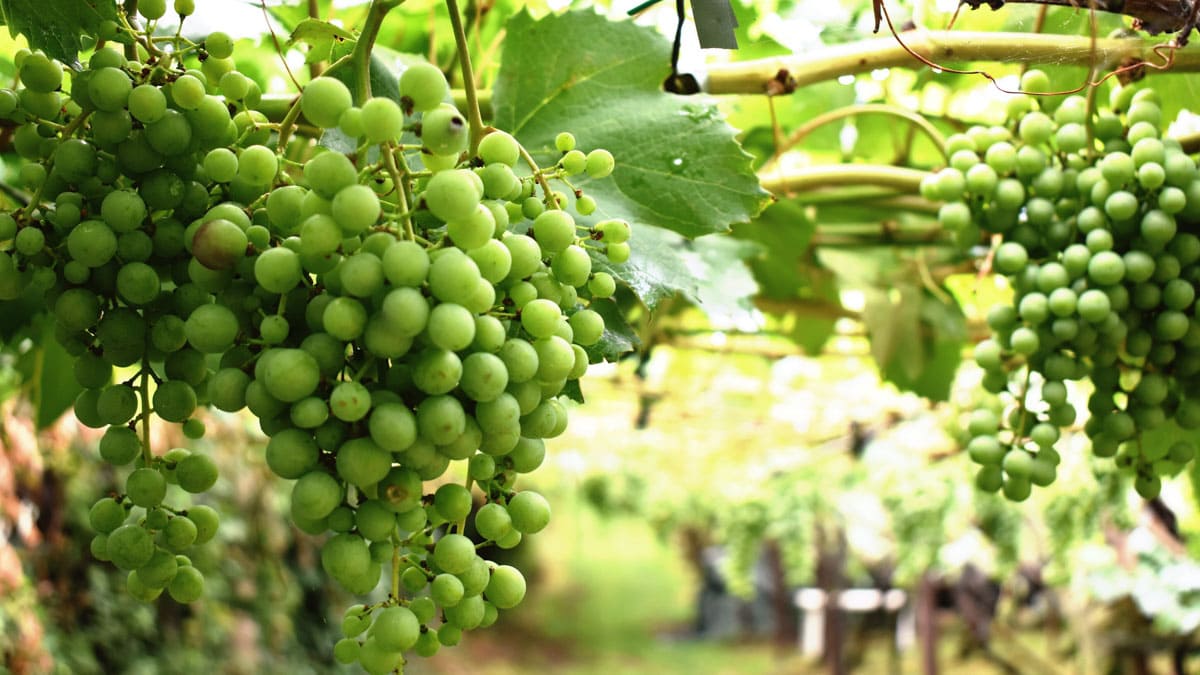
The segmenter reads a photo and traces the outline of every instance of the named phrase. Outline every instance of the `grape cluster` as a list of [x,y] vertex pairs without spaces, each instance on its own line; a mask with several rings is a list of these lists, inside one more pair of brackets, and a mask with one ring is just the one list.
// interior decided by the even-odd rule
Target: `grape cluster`
[[[273,123],[255,109],[259,88],[231,65],[233,42],[223,32],[161,52],[145,33],[112,27],[107,39],[132,45],[137,61],[102,45],[80,71],[70,71],[38,51],[18,53],[21,88],[0,90],[0,115],[17,123],[14,141],[28,205],[0,216],[0,298],[44,295],[83,390],[74,407],[80,422],[105,430],[98,453],[114,466],[132,465],[121,492],[101,499],[91,510],[94,555],[129,571],[129,590],[147,601],[165,590],[180,603],[200,598],[204,581],[182,552],[213,537],[219,519],[206,505],[166,506],[174,490],[201,494],[216,483],[216,466],[208,456],[179,447],[157,456],[149,446],[150,419],[182,424],[186,436],[199,439],[205,431],[197,410],[251,411],[268,437],[265,464],[292,485],[291,513],[298,528],[313,535],[330,533],[321,550],[322,568],[345,589],[364,595],[388,578],[393,587],[384,601],[347,610],[335,657],[379,674],[402,667],[406,651],[428,656],[521,602],[527,588],[519,570],[487,561],[476,552],[484,543],[510,549],[549,524],[550,505],[538,492],[514,490],[515,479],[543,463],[546,439],[562,434],[567,424],[565,388],[583,375],[606,324],[591,302],[614,295],[616,280],[591,266],[595,256],[620,264],[629,257],[629,223],[595,217],[597,203],[568,181],[573,177],[606,178],[615,166],[607,150],[580,151],[571,133],[557,136],[558,162],[540,169],[511,135],[491,129],[471,152],[471,125],[451,103],[443,74],[430,64],[409,66],[400,79],[400,100],[376,97],[358,103],[340,80],[322,76],[308,83],[283,122]],[[359,145],[348,155],[292,138],[297,115],[319,129],[336,129]],[[453,461],[465,462],[466,483],[446,482]],[[566,184],[570,194],[549,188],[552,180]]]
[[[1170,420],[1185,430],[1200,428],[1200,394],[1195,377],[1200,371],[1200,326],[1196,318],[1196,286],[1200,281],[1200,238],[1193,232],[1200,221],[1200,170],[1176,141],[1163,137],[1162,113],[1154,90],[1115,89],[1108,107],[1091,115],[1085,98],[1046,99],[1016,98],[1010,105],[1008,126],[972,129],[948,140],[949,165],[922,184],[924,196],[945,201],[938,216],[943,226],[969,241],[978,241],[981,229],[996,236],[991,268],[1009,279],[1013,301],[991,308],[986,319],[993,335],[976,346],[974,359],[984,370],[983,386],[1008,402],[1002,414],[980,409],[969,415],[969,456],[980,465],[977,485],[1019,501],[1055,480],[1060,457],[1055,447],[1062,429],[1076,424],[1076,409],[1068,398],[1068,381],[1089,380],[1092,386],[1085,429],[1094,457],[1113,458],[1118,467],[1133,474],[1136,490],[1147,499],[1159,494],[1162,476],[1177,474],[1195,455],[1195,447],[1186,440],[1164,442],[1146,433],[1165,428]],[[1022,84],[1027,87],[1043,86],[1044,74],[1030,70]]]

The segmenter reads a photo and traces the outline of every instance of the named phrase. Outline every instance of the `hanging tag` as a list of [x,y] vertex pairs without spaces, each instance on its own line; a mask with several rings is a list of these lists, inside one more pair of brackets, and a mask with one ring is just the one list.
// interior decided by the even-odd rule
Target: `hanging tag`
[[694,20],[701,48],[738,49],[735,32],[738,23],[729,0],[691,0]]

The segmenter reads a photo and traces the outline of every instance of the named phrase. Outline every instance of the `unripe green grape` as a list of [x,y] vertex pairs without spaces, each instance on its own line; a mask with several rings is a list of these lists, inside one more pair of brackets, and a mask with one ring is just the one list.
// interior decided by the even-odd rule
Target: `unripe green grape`
[[495,130],[483,137],[479,144],[479,156],[485,164],[499,163],[511,167],[515,165],[520,156],[520,147],[516,140],[509,134],[503,131]]
[[600,298],[600,299],[612,297],[616,289],[615,279],[606,272],[596,272],[588,282],[588,289],[594,298]]
[[441,569],[452,574],[460,574],[470,569],[476,558],[474,543],[465,536],[458,534],[446,534],[436,543],[432,557],[433,562]]
[[422,196],[425,204],[434,215],[444,222],[448,222],[469,217],[476,209],[482,196],[481,182],[470,170],[447,170],[436,173],[430,179]]
[[615,161],[612,155],[609,151],[602,149],[595,149],[587,154],[586,161],[585,170],[589,177],[595,179],[600,179],[608,176],[613,172],[615,165]]
[[361,383],[350,381],[344,381],[335,386],[330,396],[330,409],[332,414],[339,419],[348,422],[355,422],[365,417],[370,410],[371,400],[370,392]]
[[469,139],[469,129],[465,118],[451,105],[443,105],[425,113],[422,117],[420,135],[424,146],[436,155],[456,155],[466,150]]
[[343,341],[351,341],[361,335],[366,324],[367,316],[366,310],[361,303],[351,297],[337,297],[326,306],[322,321],[325,331],[336,338]]
[[29,54],[19,66],[19,72],[22,83],[32,91],[40,93],[49,93],[58,90],[61,85],[63,73],[62,66],[42,53],[37,52]]
[[310,81],[303,89],[300,102],[302,112],[307,119],[316,126],[326,129],[337,127],[341,114],[352,105],[352,95],[344,83],[331,77],[319,77]]
[[390,652],[403,652],[413,647],[420,636],[420,625],[414,613],[406,607],[394,606],[382,610],[377,613],[371,629],[372,638],[377,641],[380,648]]
[[371,143],[397,142],[403,133],[404,118],[399,106],[389,98],[381,97],[376,97],[368,100],[361,106],[360,120],[367,139]]
[[110,426],[99,442],[99,453],[105,461],[118,466],[127,464],[140,455],[142,449],[140,440],[136,432],[126,426]]
[[534,534],[545,528],[550,519],[550,507],[548,502],[538,493],[526,490],[518,493],[510,500],[507,506],[512,523],[514,529],[525,534]]
[[196,308],[185,322],[185,330],[189,344],[203,353],[223,353],[231,347],[239,329],[238,320],[231,310],[221,305],[207,304]]
[[174,554],[163,549],[158,549],[147,563],[136,570],[136,578],[148,588],[161,589],[167,586],[177,573],[179,566]]
[[177,516],[171,518],[163,530],[163,544],[169,550],[177,553],[186,550],[195,543],[198,533],[197,527],[191,519]]
[[249,183],[257,185],[273,183],[278,169],[278,161],[274,150],[262,145],[253,145],[244,149],[238,159],[238,176]]
[[314,470],[304,475],[294,484],[292,494],[292,509],[294,513],[308,520],[319,520],[329,515],[342,501],[342,488],[335,478],[321,470]]
[[399,79],[399,87],[402,103],[405,107],[406,112],[427,112],[439,106],[449,93],[449,88],[444,75],[436,66],[428,63],[417,63],[405,69]]
[[624,243],[611,243],[605,249],[605,254],[609,261],[615,264],[620,264],[626,262],[629,258],[631,254],[631,249],[629,245]]
[[575,223],[573,218],[566,211],[556,210],[544,212],[535,219],[532,229],[535,238],[544,253],[553,254],[561,252],[569,245],[573,244],[576,238]]
[[526,594],[526,582],[520,571],[511,566],[501,565],[493,570],[485,592],[487,599],[499,609],[506,609],[514,607],[519,604]]
[[194,453],[181,460],[175,470],[175,476],[181,488],[190,493],[199,493],[209,490],[215,483],[218,476],[218,470],[214,461],[206,455]]
[[125,508],[115,499],[106,497],[96,502],[89,510],[89,523],[96,532],[107,534],[112,532],[123,524],[128,514]]
[[249,93],[251,81],[242,73],[235,71],[231,71],[222,75],[219,79],[218,86],[223,96],[229,101],[241,100]]
[[168,586],[167,590],[172,599],[183,604],[194,602],[203,596],[204,588],[204,582],[202,574],[192,566],[181,566],[178,570]]
[[122,570],[131,571],[147,563],[153,555],[155,550],[153,540],[147,531],[137,524],[127,524],[119,527],[108,535],[106,553],[115,565]]
[[154,393],[153,402],[155,413],[165,421],[179,423],[186,421],[193,413],[197,405],[197,398],[194,390],[187,382],[180,380],[170,380],[161,383]]
[[456,440],[466,429],[465,413],[461,404],[456,398],[446,395],[434,395],[425,399],[417,406],[416,415],[418,430],[421,437],[437,445],[444,445]]
[[381,214],[381,207],[377,195],[368,186],[355,184],[343,188],[334,196],[331,206],[331,212],[336,222],[346,234],[357,234],[375,225]]

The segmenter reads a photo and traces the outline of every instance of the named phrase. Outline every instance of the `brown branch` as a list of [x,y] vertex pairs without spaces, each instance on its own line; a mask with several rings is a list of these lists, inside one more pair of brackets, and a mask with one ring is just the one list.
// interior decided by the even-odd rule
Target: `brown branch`
[[[1091,4],[1095,10],[1130,16],[1139,22],[1138,28],[1153,35],[1166,32],[1189,31],[1196,26],[1190,24],[1194,19],[1194,8],[1193,0],[1093,0],[1089,3],[1078,0],[1006,0],[1010,4],[1034,4],[1054,6],[1064,6],[1082,9]],[[976,10],[985,4],[997,10],[1005,4],[1005,0],[963,0],[963,3]]]

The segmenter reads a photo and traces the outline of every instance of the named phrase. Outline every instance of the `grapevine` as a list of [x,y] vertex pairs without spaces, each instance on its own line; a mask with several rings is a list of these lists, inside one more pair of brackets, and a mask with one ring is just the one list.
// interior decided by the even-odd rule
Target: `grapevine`
[[[104,461],[127,470],[121,489],[97,501],[90,512],[92,554],[126,572],[129,593],[149,602],[163,593],[183,604],[202,598],[205,582],[187,552],[214,537],[220,516],[198,500],[219,478],[212,458],[180,447],[156,456],[149,443],[152,419],[181,425],[188,439],[205,435],[200,410],[251,411],[268,438],[264,461],[291,486],[291,514],[298,529],[325,538],[320,561],[327,574],[355,595],[388,583],[387,598],[347,609],[333,656],[377,674],[401,670],[410,654],[429,656],[522,602],[527,584],[518,569],[485,560],[475,551],[486,543],[509,549],[547,526],[551,505],[535,491],[516,489],[517,477],[537,469],[545,455],[544,439],[561,435],[567,424],[564,389],[583,375],[606,323],[588,304],[616,292],[616,279],[592,268],[593,257],[619,264],[629,258],[630,225],[616,218],[581,227],[574,217],[593,214],[596,200],[576,190],[573,201],[551,187],[576,175],[601,180],[614,170],[613,156],[603,149],[582,150],[568,131],[557,137],[558,162],[539,168],[512,135],[471,123],[479,114],[452,106],[444,73],[429,64],[412,65],[399,77],[400,100],[352,91],[334,69],[304,86],[281,122],[268,122],[257,84],[234,68],[234,40],[219,31],[198,42],[153,33],[165,3],[140,2],[137,12],[100,25],[97,47],[81,68],[69,68],[39,51],[18,52],[19,87],[0,90],[0,115],[13,123],[25,204],[0,218],[0,299],[39,293],[54,313],[57,339],[74,358],[74,375],[83,389],[73,408],[81,423],[104,431],[97,450]],[[327,149],[297,134],[299,121],[349,141],[350,152]],[[466,483],[451,482],[448,469],[454,460],[467,463]],[[397,3],[378,3],[378,17]],[[475,509],[473,488],[485,502]]]

